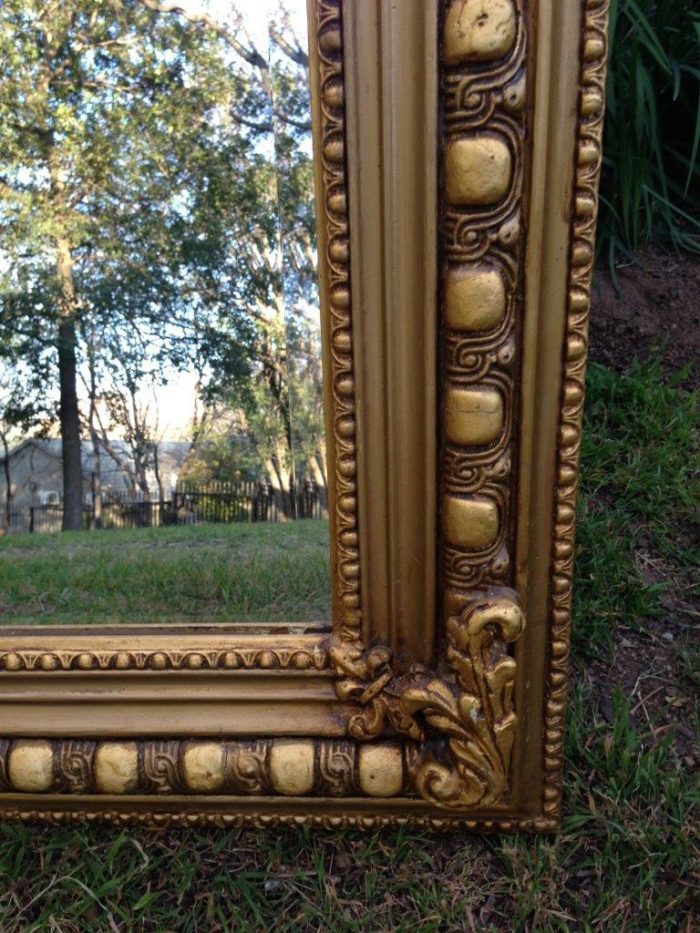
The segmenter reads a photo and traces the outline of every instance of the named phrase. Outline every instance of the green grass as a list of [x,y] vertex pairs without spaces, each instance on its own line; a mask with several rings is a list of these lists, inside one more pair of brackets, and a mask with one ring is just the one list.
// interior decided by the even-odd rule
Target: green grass
[[[568,722],[565,815],[557,838],[437,836],[412,832],[313,832],[303,828],[267,831],[191,829],[154,831],[99,826],[46,827],[11,825],[0,828],[0,931],[197,931],[298,930],[365,931],[622,931],[636,933],[697,930],[699,901],[691,889],[698,879],[698,787],[689,761],[691,742],[679,732],[697,727],[697,639],[692,626],[699,616],[688,585],[698,553],[691,546],[692,464],[697,462],[695,401],[678,387],[661,384],[658,369],[649,364],[619,376],[594,365],[590,374],[579,543],[574,674]],[[657,581],[649,567],[662,568]]]
[[310,520],[286,524],[193,525],[171,528],[22,535],[8,535],[0,540],[0,624],[36,623],[167,622],[187,619],[202,622],[324,621],[330,618],[330,596],[328,526],[324,521]]
[[[700,467],[697,449],[700,415],[698,395],[678,388],[679,378],[664,383],[658,362],[635,363],[625,375],[619,375],[596,363],[589,366],[586,423],[582,447],[581,486],[577,540],[577,586],[575,592],[575,614],[581,621],[574,631],[574,642],[580,654],[587,656],[612,647],[616,623],[632,623],[663,614],[662,599],[670,584],[685,586],[697,596],[698,587],[692,583],[692,575],[700,566],[700,547],[697,533]],[[656,565],[661,573],[649,572]]]

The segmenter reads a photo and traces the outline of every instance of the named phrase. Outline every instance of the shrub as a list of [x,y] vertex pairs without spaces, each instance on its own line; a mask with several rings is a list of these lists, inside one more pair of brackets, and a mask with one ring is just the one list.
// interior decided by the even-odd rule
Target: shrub
[[700,13],[693,0],[611,0],[607,106],[598,245],[612,263],[618,250],[628,252],[638,249],[652,239],[665,240],[677,248],[700,252]]

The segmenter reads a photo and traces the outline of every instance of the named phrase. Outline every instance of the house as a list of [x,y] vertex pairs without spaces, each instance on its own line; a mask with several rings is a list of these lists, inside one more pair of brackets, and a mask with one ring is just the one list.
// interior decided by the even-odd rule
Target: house
[[[62,477],[62,443],[61,439],[31,438],[20,443],[9,452],[6,463],[4,458],[0,458],[0,502],[5,503],[7,498],[6,477],[9,471],[11,494],[11,509],[17,509],[58,504],[62,501],[63,488]],[[132,464],[127,444],[122,440],[109,441],[109,451],[101,447],[99,461],[99,475],[103,496],[107,500],[112,498],[121,500],[144,497],[140,491],[134,490],[128,469]],[[158,470],[166,499],[170,496],[191,446],[189,442],[169,441],[158,444]],[[91,442],[82,441],[82,464],[84,497],[87,504],[91,503],[94,480],[98,473],[98,465]],[[157,478],[152,467],[146,475],[153,495],[158,496]]]

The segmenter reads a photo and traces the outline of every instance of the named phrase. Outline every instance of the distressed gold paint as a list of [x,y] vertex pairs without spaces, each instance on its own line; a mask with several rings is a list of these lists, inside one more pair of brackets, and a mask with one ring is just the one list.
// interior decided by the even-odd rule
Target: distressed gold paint
[[53,751],[50,743],[42,740],[27,740],[16,743],[9,757],[8,771],[10,782],[16,790],[26,792],[40,792],[47,791],[53,783]]
[[100,744],[95,755],[95,780],[98,790],[104,793],[123,794],[136,788],[138,781],[138,747],[136,742],[106,742]]
[[[555,829],[561,788],[562,735],[571,595],[571,559],[573,554],[573,517],[580,426],[580,396],[586,350],[586,324],[596,206],[595,191],[599,164],[604,66],[606,0],[584,0],[583,63],[578,84],[582,92],[579,115],[578,170],[576,180],[575,216],[572,221],[572,262],[571,264],[564,368],[565,370],[559,437],[571,439],[571,447],[559,449],[556,528],[553,542],[554,565],[551,591],[551,635],[547,646],[550,648],[549,679],[546,692],[544,773],[545,772],[544,812],[531,817],[518,817],[505,808],[503,817],[483,817],[476,814],[451,820],[433,816],[407,817],[397,808],[396,813],[382,815],[379,805],[371,801],[361,813],[297,812],[294,802],[261,800],[258,809],[232,811],[230,802],[220,801],[207,810],[201,806],[159,800],[151,786],[142,792],[153,794],[153,804],[144,810],[129,804],[106,800],[101,806],[93,801],[86,803],[79,796],[68,795],[66,768],[74,767],[75,748],[60,749],[61,742],[68,746],[72,740],[57,739],[50,743],[43,740],[0,740],[0,783],[4,790],[10,782],[16,790],[52,791],[45,804],[30,799],[24,805],[15,800],[3,808],[3,816],[11,818],[40,818],[58,821],[66,817],[91,820],[106,817],[121,822],[147,822],[149,825],[184,824],[196,820],[215,822],[223,826],[247,821],[263,827],[275,821],[294,825],[303,819],[311,825],[369,827],[383,823],[423,826],[433,829],[458,828],[511,830],[516,828]],[[262,652],[258,648],[241,649],[239,642],[225,643],[210,651],[174,652],[170,643],[161,645],[157,652],[142,646],[137,634],[132,643],[118,651],[108,646],[96,648],[98,641],[83,645],[76,652],[59,646],[46,649],[9,647],[0,656],[3,675],[14,677],[16,671],[30,670],[43,677],[54,678],[58,669],[83,678],[85,671],[93,670],[89,677],[101,676],[106,669],[150,668],[159,685],[169,675],[160,673],[167,668],[181,670],[184,682],[189,682],[189,669],[248,667],[255,678],[261,668],[300,666],[299,653],[276,645]],[[414,742],[395,748],[404,752],[408,786],[427,793],[435,786],[434,777],[444,768],[453,738],[445,742],[444,726],[435,715],[437,691],[452,714],[451,702],[454,699],[454,719],[449,720],[464,728],[460,716],[467,700],[473,702],[470,693],[456,689],[453,679],[444,680],[426,670],[415,685],[415,691],[400,692],[400,681],[391,681],[391,690],[384,691],[393,703],[399,695],[415,712],[417,702],[423,727],[428,723],[430,742],[440,747],[440,761],[431,763],[425,748]],[[99,777],[100,790],[111,784],[121,794],[133,789],[136,775],[141,793],[141,779],[149,779],[145,742],[84,743],[94,748],[95,779]],[[455,301],[450,305],[450,289],[459,275],[464,256],[453,258],[454,265],[445,281],[445,321],[454,330],[481,330],[501,324],[510,305],[506,301],[457,302],[459,288],[453,294]],[[344,215],[347,209],[346,193],[342,181],[345,153],[341,143],[329,133],[327,159],[340,159],[321,191],[325,194],[324,207],[330,215],[337,209]],[[449,643],[463,665],[471,664],[478,655],[468,642],[477,627],[475,615],[462,614],[462,606],[455,613],[461,617],[450,627]],[[513,677],[513,659],[506,645],[496,642],[493,654],[490,646],[482,656],[497,667],[488,671],[491,679],[495,673],[502,679],[504,694],[509,696]],[[173,746],[184,747],[182,759],[174,751],[168,760],[176,783],[185,772],[184,755],[195,745],[217,748],[214,758],[228,775],[224,765],[230,744],[222,741],[191,743],[174,739]],[[329,17],[327,0],[318,9],[324,12],[323,26],[319,26],[318,43],[334,54],[342,48],[341,29],[328,29],[329,23],[338,24],[339,16]],[[362,685],[362,700],[347,705],[356,710],[360,701],[374,717],[374,704],[384,688],[380,686],[385,670],[379,677],[373,665],[368,665],[368,676],[377,678]],[[508,755],[504,753],[497,782],[488,776],[490,799],[507,809]],[[342,754],[358,765],[347,786],[356,794],[359,785],[359,757],[372,758],[372,746],[347,742]],[[495,515],[497,529],[499,514],[495,501],[470,497],[472,534],[480,508],[487,507],[481,516],[484,528]],[[516,215],[507,218],[500,227],[488,232],[496,238],[491,241],[506,245],[516,239],[521,229]],[[338,745],[320,748],[318,740],[288,740],[294,748],[313,742],[318,762],[323,754],[334,775],[339,756]],[[339,322],[332,344],[346,355],[351,349],[349,319]],[[335,262],[347,263],[346,241],[343,238],[329,241],[328,255]],[[508,624],[513,640],[518,636],[513,608],[496,620],[501,641]],[[338,541],[355,549],[357,543],[357,530],[348,523],[338,534]],[[351,398],[354,383],[347,374],[347,366],[337,385],[339,396]],[[356,414],[348,406],[335,424],[339,437]],[[458,786],[453,761],[441,787],[450,791]],[[304,654],[304,665],[324,666],[323,652]],[[484,612],[497,603],[490,588],[482,606],[471,612]],[[391,785],[370,776],[389,772],[370,768],[365,779],[384,788]],[[483,720],[497,740],[502,736],[501,728],[492,728],[497,720],[486,714]],[[348,581],[356,581],[356,560],[347,558],[343,566],[348,568]],[[337,107],[341,88],[334,86],[324,102]],[[448,21],[451,10],[477,6],[468,0],[458,0],[448,6]],[[265,756],[278,742],[261,739],[262,761],[269,763]],[[359,607],[359,588],[348,590],[342,597],[354,600],[353,608]],[[354,505],[354,491],[348,486],[344,491],[343,507]],[[460,753],[470,751],[473,735],[460,738]],[[483,256],[475,249],[470,268],[476,274]],[[345,634],[358,629],[357,618],[345,619]],[[487,349],[497,361],[504,347],[495,343]],[[504,200],[508,211],[520,209],[519,198]],[[88,777],[92,776],[92,751],[84,752]],[[270,794],[269,771],[263,774],[264,794]],[[484,1],[482,7],[491,10],[499,8],[498,0]],[[422,788],[414,774],[422,771],[428,782]],[[443,521],[454,505],[443,500]],[[496,89],[506,102],[510,100],[506,86]],[[341,217],[342,236],[347,237],[347,217]],[[462,515],[452,522],[452,530],[460,531]],[[480,632],[489,633],[494,621],[481,625]],[[207,775],[217,775],[220,766],[204,769]],[[519,152],[517,145],[512,151],[517,171]],[[513,723],[512,710],[506,709],[507,718],[500,721]],[[467,808],[474,805],[464,797],[458,806]],[[161,742],[153,757],[162,760]],[[360,665],[355,654],[350,660],[355,669]],[[447,497],[465,504],[465,497]],[[507,392],[505,397],[505,408],[511,405]],[[549,145],[534,139],[533,146]],[[480,207],[481,202],[461,205]],[[438,805],[453,805],[440,799]],[[478,60],[479,51],[469,53]],[[551,155],[558,166],[556,151]],[[451,671],[458,680],[458,669]],[[320,796],[319,784],[313,786]],[[335,308],[342,311],[342,301]],[[462,326],[454,322],[469,321]],[[536,728],[542,728],[538,717]],[[488,71],[480,66],[480,74]],[[352,430],[346,435],[354,439]]]
[[183,769],[185,782],[191,790],[202,793],[209,793],[214,792],[221,788],[224,782],[224,771],[225,755],[222,744],[215,742],[207,743],[193,743],[185,748],[183,759]]
[[445,189],[448,202],[454,206],[489,206],[498,203],[508,192],[513,172],[512,158],[507,142],[495,135],[482,134],[474,137],[458,138],[448,144],[445,151]]
[[444,401],[444,427],[446,439],[451,442],[462,445],[482,445],[490,443],[497,439],[502,430],[504,414],[502,396],[498,390],[491,388],[460,388],[452,386],[446,390]]
[[502,322],[506,311],[506,293],[503,278],[499,271],[486,265],[451,266],[447,274],[445,282],[445,315],[447,326],[460,331],[475,331],[493,328]]
[[361,790],[367,795],[377,797],[390,797],[399,795],[404,784],[402,751],[400,746],[386,743],[379,745],[369,744],[361,747],[359,751],[358,762],[359,781]]
[[314,742],[310,740],[291,739],[274,741],[271,748],[269,761],[270,779],[275,790],[279,793],[287,795],[302,795],[310,792],[314,784]]
[[494,501],[488,498],[479,496],[445,496],[443,500],[442,522],[443,532],[448,543],[455,547],[471,550],[483,550],[492,545],[497,538],[499,527],[498,507]]
[[512,0],[455,0],[448,9],[445,21],[444,36],[445,40],[444,49],[445,62],[449,65],[457,65],[467,60],[480,61],[494,59],[502,56],[510,50],[514,42],[516,34],[516,15]]

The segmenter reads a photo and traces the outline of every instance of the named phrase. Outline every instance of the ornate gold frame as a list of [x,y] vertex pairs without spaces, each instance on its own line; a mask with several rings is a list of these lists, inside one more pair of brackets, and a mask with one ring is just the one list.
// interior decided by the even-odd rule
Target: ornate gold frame
[[608,0],[309,0],[326,379],[327,436],[335,475],[332,502],[333,635],[294,625],[283,635],[250,626],[124,627],[0,629],[0,814],[3,818],[110,819],[149,822],[311,822],[328,826],[406,824],[431,828],[554,830],[560,812],[563,728],[569,640],[575,499],[602,121]]

